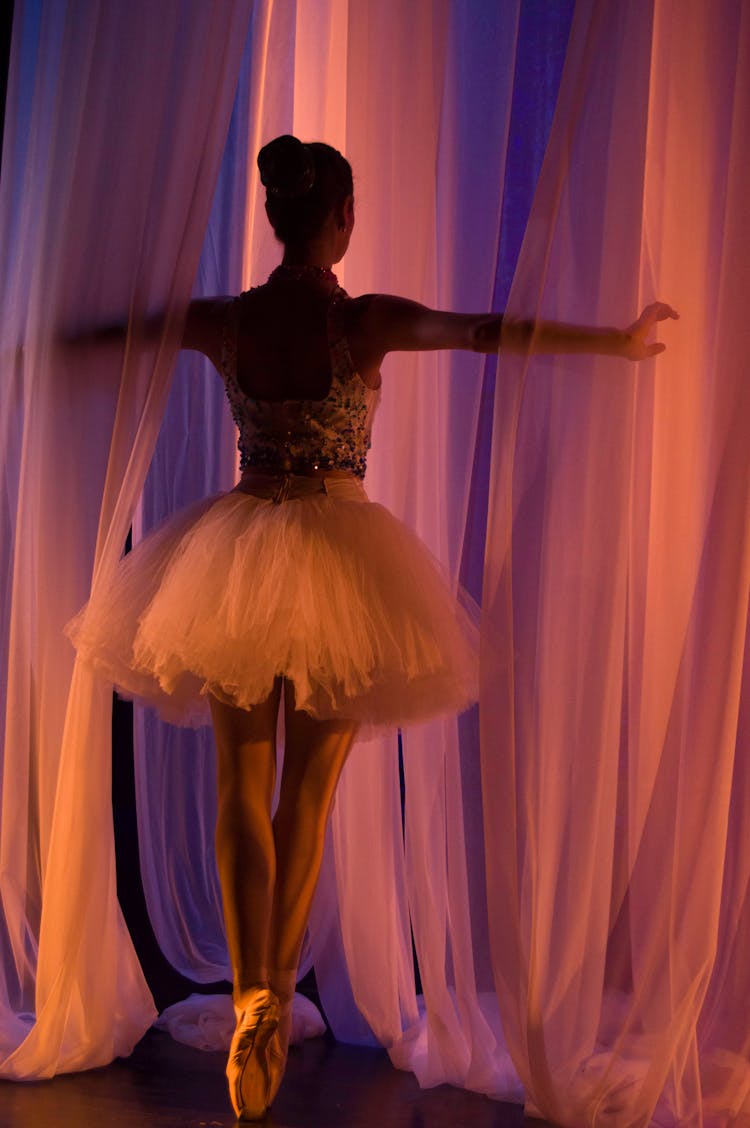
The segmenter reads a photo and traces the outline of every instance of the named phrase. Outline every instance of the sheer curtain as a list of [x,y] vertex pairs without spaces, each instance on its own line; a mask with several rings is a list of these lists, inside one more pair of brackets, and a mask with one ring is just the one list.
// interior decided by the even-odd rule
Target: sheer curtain
[[651,6],[578,3],[555,121],[509,302],[509,312],[620,325],[640,303],[662,296],[681,310],[682,322],[663,326],[666,355],[639,368],[606,359],[501,359],[494,420],[492,482],[484,588],[485,636],[482,753],[490,926],[496,985],[509,1049],[533,1104],[558,1124],[722,1124],[748,1117],[747,932],[746,824],[748,556],[747,325],[740,295],[748,293],[746,194],[750,169],[750,14],[745,4],[662,3]]
[[[120,555],[155,440],[184,311],[194,277],[231,109],[249,12],[247,4],[164,3],[155,20],[153,5],[19,0],[15,9],[0,211],[0,237],[3,301],[0,398],[4,479],[2,495],[2,657],[4,689],[0,882],[3,921],[0,990],[0,1071],[5,1077],[30,1078],[103,1064],[130,1050],[154,1018],[153,1004],[117,905],[110,800],[111,691],[74,663],[61,627],[85,600],[91,583],[103,582]],[[136,331],[146,314],[165,313],[163,335],[146,349],[133,349],[131,334],[95,350],[69,343],[89,326],[120,320]]]
[[[446,1081],[526,1102],[560,1124],[721,1124],[742,1115],[750,1083],[746,1026],[748,657],[748,387],[739,350],[748,344],[740,303],[747,291],[750,27],[742,0],[620,5],[578,0],[552,132],[508,301],[509,314],[622,325],[656,295],[679,307],[683,321],[663,328],[668,354],[638,369],[618,359],[500,357],[497,386],[477,355],[391,357],[366,487],[422,534],[455,584],[486,534],[483,593],[483,697],[476,715],[404,734],[405,820],[402,828],[397,737],[355,747],[338,794],[308,942],[327,1015],[339,1038],[380,1042],[425,1085]],[[12,299],[3,339],[4,366],[3,657],[9,660],[3,777],[4,1047],[6,1076],[38,1076],[103,1061],[127,1049],[151,1019],[151,1004],[116,910],[107,801],[108,695],[71,672],[59,627],[85,597],[97,542],[97,577],[117,558],[163,412],[179,317],[152,354],[53,356],[47,326],[183,305],[191,290],[231,292],[263,279],[275,260],[252,163],[260,141],[285,130],[333,141],[354,163],[358,226],[342,280],[351,291],[388,290],[448,308],[486,309],[507,281],[497,242],[524,209],[518,162],[523,31],[531,6],[329,0],[179,8],[121,30],[109,10],[20,5],[2,186],[2,267]],[[227,969],[212,851],[213,757],[206,734],[176,733],[142,713],[136,725],[140,844],[147,901],[161,946],[176,966],[197,980],[213,980]],[[135,527],[137,536],[176,505],[231,483],[235,456],[218,379],[193,357],[181,360]],[[74,235],[79,248],[59,289],[47,265]],[[142,95],[151,105],[145,142],[126,111]],[[115,955],[86,969],[87,944],[103,936]],[[412,932],[424,990],[417,999],[412,965]],[[55,100],[58,59],[71,97]],[[59,596],[45,580],[44,562],[54,558]],[[51,132],[61,140],[49,163],[42,143]],[[130,208],[112,234],[119,192]],[[551,100],[542,69],[536,107]],[[494,410],[488,444],[479,407]],[[39,1021],[28,1036],[36,980]],[[64,132],[85,128],[86,150]],[[118,42],[118,71],[103,44]],[[17,811],[33,811],[28,833]]]

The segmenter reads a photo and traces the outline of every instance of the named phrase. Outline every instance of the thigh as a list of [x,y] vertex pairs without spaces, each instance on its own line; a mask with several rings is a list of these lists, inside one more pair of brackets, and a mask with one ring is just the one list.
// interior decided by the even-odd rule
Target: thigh
[[275,779],[276,757],[276,730],[283,680],[278,677],[267,699],[247,711],[210,697],[210,705],[217,757],[217,778],[220,801],[229,799],[259,801],[270,809]]
[[356,722],[345,719],[317,720],[304,711],[294,709],[294,687],[287,681],[285,688],[285,747],[281,794],[282,801],[294,801],[302,792],[312,800],[325,803],[331,800],[342,769],[355,738],[358,726]]

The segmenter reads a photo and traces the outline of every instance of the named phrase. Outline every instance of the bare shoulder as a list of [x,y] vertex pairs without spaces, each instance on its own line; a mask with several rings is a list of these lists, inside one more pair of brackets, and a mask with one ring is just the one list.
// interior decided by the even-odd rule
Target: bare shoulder
[[436,310],[410,299],[395,295],[372,293],[350,300],[348,304],[349,332],[366,342],[372,352],[383,356],[392,351],[422,351],[446,349],[474,349],[476,345],[474,339],[479,320],[486,320],[486,315],[465,314]]
[[361,336],[383,344],[383,352],[389,351],[388,345],[401,328],[426,308],[411,300],[393,295],[378,293],[368,293],[355,298],[349,298],[345,304],[345,322],[348,333]]
[[408,299],[389,294],[375,293],[367,293],[354,298],[348,298],[346,302],[347,315],[353,325],[368,324],[374,325],[387,323],[411,308],[425,308]]
[[356,297],[348,297],[342,304],[342,310],[344,327],[348,335],[351,336],[367,330],[373,313],[373,301],[377,299],[380,295],[367,294]]
[[189,305],[182,338],[182,348],[202,352],[218,366],[221,356],[223,331],[228,311],[235,299],[229,295],[194,299]]

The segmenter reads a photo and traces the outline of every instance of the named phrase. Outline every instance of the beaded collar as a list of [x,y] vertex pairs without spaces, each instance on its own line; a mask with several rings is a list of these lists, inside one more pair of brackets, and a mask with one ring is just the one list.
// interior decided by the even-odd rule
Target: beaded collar
[[338,279],[331,268],[311,265],[295,265],[282,263],[274,269],[269,277],[268,282],[276,279],[285,278],[296,280],[312,279],[329,281],[338,287]]

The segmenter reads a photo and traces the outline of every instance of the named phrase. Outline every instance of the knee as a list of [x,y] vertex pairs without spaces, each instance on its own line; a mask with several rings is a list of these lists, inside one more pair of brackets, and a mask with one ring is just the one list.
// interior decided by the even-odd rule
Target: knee
[[324,838],[328,815],[331,807],[332,789],[317,781],[303,786],[287,787],[282,786],[279,804],[274,820],[274,825],[287,831],[293,831],[296,837],[304,836],[308,841],[318,839],[322,842]]
[[272,837],[270,805],[263,797],[245,793],[239,789],[226,788],[219,792],[217,806],[216,833],[217,846],[228,838],[241,838],[245,843],[249,839],[256,840],[261,844],[266,844]]
[[275,761],[270,754],[257,760],[252,757],[239,755],[235,757],[220,757],[217,775],[217,806],[220,818],[262,822],[269,820],[275,779]]

